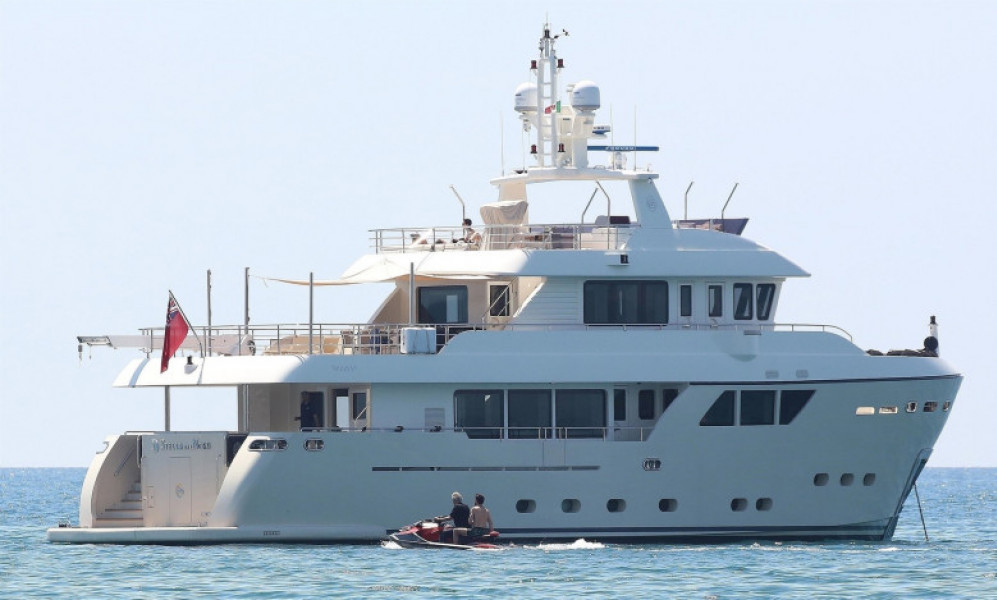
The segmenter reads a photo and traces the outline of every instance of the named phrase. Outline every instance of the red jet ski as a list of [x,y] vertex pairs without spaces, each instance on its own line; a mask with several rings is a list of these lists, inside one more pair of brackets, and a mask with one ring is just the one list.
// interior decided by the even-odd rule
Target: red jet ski
[[497,531],[491,531],[486,535],[473,538],[465,534],[461,536],[458,544],[453,542],[453,528],[451,524],[444,525],[444,521],[449,521],[449,517],[438,517],[431,519],[417,522],[402,528],[387,537],[404,548],[459,549],[469,550],[478,549],[495,549],[499,547],[494,543],[499,535]]

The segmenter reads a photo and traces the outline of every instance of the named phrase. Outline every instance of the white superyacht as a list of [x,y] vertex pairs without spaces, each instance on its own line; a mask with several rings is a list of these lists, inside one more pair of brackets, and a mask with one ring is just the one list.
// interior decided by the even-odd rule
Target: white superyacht
[[[141,336],[80,337],[80,344],[141,347],[145,353],[125,366],[115,386],[164,388],[203,386],[230,388],[237,407],[238,431],[159,431],[135,431],[109,436],[86,472],[77,521],[49,529],[53,542],[102,543],[354,542],[379,540],[403,524],[445,510],[452,490],[483,493],[504,541],[579,539],[611,541],[724,541],[740,539],[890,540],[904,504],[948,417],[962,379],[938,354],[934,321],[924,349],[882,355],[862,350],[838,327],[779,323],[776,312],[786,279],[809,274],[779,254],[741,236],[745,220],[672,221],[655,186],[656,173],[626,166],[628,157],[652,148],[607,144],[608,126],[595,123],[601,90],[589,80],[560,87],[563,70],[549,26],[545,25],[529,82],[517,87],[514,107],[530,139],[531,166],[497,177],[498,200],[481,207],[477,224],[372,231],[372,248],[334,284],[394,283],[391,291],[364,324],[196,326],[163,372],[157,350],[163,347],[164,328],[142,330]],[[541,224],[529,220],[530,194],[537,183],[565,188],[557,203],[571,216],[559,223]],[[596,198],[607,214],[586,218]]]

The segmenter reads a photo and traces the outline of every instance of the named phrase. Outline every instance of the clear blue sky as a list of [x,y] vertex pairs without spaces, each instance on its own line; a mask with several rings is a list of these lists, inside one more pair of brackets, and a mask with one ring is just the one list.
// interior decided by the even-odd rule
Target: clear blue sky
[[[997,466],[994,277],[997,208],[997,2],[393,2],[0,0],[0,364],[7,368],[0,391],[0,466],[84,466],[107,433],[163,427],[161,392],[110,389],[112,378],[136,350],[97,351],[78,360],[75,334],[134,333],[141,326],[162,326],[170,288],[196,323],[205,322],[205,270],[214,270],[214,323],[241,321],[243,267],[265,276],[335,278],[366,248],[368,228],[454,223],[460,209],[447,186],[455,184],[473,210],[495,197],[487,179],[499,173],[503,124],[507,167],[522,162],[512,94],[527,73],[544,17],[572,34],[559,44],[567,81],[594,79],[602,89],[604,123],[611,109],[618,142],[636,140],[662,147],[651,159],[672,216],[681,216],[683,191],[695,179],[689,216],[716,216],[735,181],[741,183],[727,214],[752,218],[744,234],[784,254],[814,274],[811,279],[790,282],[782,296],[779,321],[836,324],[848,330],[862,348],[920,348],[929,315],[938,315],[942,354],[967,377],[931,463],[936,466]],[[235,399],[175,389],[173,426],[191,429],[235,428]],[[307,322],[307,291],[252,282],[253,322]],[[365,321],[384,291],[335,290],[319,292],[315,319],[328,322]],[[548,206],[534,205],[531,216],[569,220]]]

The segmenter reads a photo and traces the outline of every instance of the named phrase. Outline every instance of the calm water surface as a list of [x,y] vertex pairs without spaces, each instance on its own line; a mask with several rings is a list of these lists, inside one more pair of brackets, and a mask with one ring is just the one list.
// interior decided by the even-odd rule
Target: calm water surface
[[44,530],[66,517],[75,522],[84,469],[0,469],[0,598],[46,597],[191,599],[197,597],[252,598],[359,597],[367,598],[434,597],[517,598],[589,597],[596,598],[997,598],[997,469],[928,469],[921,477],[919,489],[930,541],[926,542],[914,496],[908,501],[892,543],[743,543],[711,546],[615,545],[582,540],[572,544],[518,546],[492,552],[410,551],[383,545],[351,546],[251,545],[213,546],[81,546],[48,544]]

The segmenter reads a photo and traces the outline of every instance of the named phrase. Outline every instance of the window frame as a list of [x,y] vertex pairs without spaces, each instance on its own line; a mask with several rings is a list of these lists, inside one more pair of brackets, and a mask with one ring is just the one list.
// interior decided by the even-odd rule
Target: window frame
[[[418,324],[468,324],[469,309],[468,311],[469,300],[468,285],[447,285],[445,286],[421,286],[417,288],[417,312]],[[458,303],[456,320],[447,320],[446,316],[441,320],[434,320],[429,309],[424,303],[424,295],[442,294],[445,300],[447,291],[455,291]]]
[[[653,279],[595,279],[585,281],[583,285],[583,322],[588,325],[667,325],[670,319],[669,302],[670,293],[668,281]],[[632,295],[627,293],[631,286],[636,288]],[[663,293],[663,300],[654,295]]]

